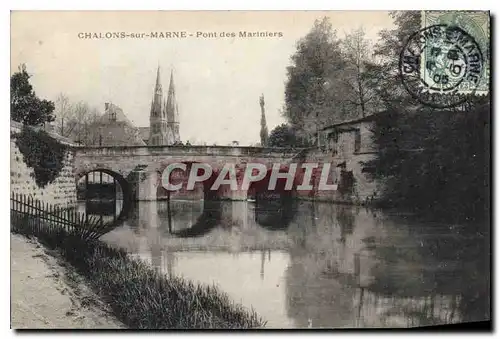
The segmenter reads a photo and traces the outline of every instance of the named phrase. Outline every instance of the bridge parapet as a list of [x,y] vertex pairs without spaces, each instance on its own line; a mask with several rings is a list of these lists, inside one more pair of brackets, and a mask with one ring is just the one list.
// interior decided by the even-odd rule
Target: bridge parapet
[[77,153],[89,156],[146,156],[150,155],[189,156],[205,156],[240,157],[273,158],[290,159],[302,150],[294,148],[263,148],[259,147],[231,146],[122,146],[115,146],[111,147],[82,147],[78,148]]

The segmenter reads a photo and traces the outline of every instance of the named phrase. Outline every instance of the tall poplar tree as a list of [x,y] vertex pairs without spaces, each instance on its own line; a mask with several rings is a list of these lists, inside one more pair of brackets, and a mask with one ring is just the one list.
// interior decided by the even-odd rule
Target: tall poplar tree
[[311,136],[315,134],[318,129],[329,123],[342,118],[344,114],[342,102],[342,86],[340,86],[340,75],[344,64],[340,47],[340,42],[328,18],[324,18],[320,20],[316,20],[312,29],[306,36],[298,41],[297,50],[291,58],[292,65],[287,68],[287,79],[285,91],[285,104],[284,115],[292,127],[300,133]]

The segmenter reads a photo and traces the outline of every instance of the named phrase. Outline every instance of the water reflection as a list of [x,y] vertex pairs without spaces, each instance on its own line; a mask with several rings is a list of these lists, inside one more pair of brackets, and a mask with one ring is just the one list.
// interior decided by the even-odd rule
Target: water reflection
[[294,218],[297,208],[297,201],[290,196],[283,195],[276,198],[261,197],[257,196],[256,202],[254,206],[255,210],[255,221],[263,227],[273,230],[286,229]]
[[169,276],[177,275],[208,284],[216,283],[236,301],[255,309],[267,320],[270,327],[407,327],[489,319],[489,237],[479,232],[467,232],[471,226],[419,223],[378,211],[352,206],[300,202],[295,206],[296,212],[288,223],[277,217],[273,228],[268,216],[261,214],[274,211],[249,202],[217,202],[212,205],[206,201],[173,201],[169,204],[164,201],[140,202],[123,225],[103,237],[108,243],[125,248],[131,253],[138,256]]

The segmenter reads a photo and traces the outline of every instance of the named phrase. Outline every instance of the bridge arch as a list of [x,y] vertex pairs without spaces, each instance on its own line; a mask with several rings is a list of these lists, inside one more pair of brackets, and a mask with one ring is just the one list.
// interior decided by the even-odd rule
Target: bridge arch
[[[119,173],[115,171],[105,168],[101,168],[97,167],[90,170],[81,172],[77,174],[76,179],[76,185],[84,177],[91,173],[104,173],[112,177],[120,186],[122,191],[123,197],[123,205],[119,215],[113,222],[113,224],[118,225],[125,220],[128,216],[132,208],[134,198],[133,195],[133,191],[131,183],[128,182],[126,178]],[[87,186],[85,189],[87,190]]]
[[[213,184],[218,176],[220,171],[217,169],[212,167],[212,173],[210,177],[202,182],[199,182],[199,186],[201,185],[203,188],[203,194],[204,200],[210,199],[214,199],[217,197],[218,191],[212,191],[211,188]],[[169,178],[170,182],[174,185],[181,182],[174,180],[180,178],[175,178],[175,173],[182,171],[184,180],[181,190],[184,190],[187,184],[187,180],[190,174],[193,165],[202,163],[198,161],[179,161],[178,164],[182,164],[186,165],[186,170],[176,169],[170,172]],[[159,179],[157,183],[159,192],[165,194],[170,191],[163,186],[162,180],[162,176],[163,172],[169,164],[165,164],[155,170]],[[201,174],[201,170],[198,170],[198,175]],[[171,190],[170,192],[175,192],[178,190]]]
[[[178,231],[171,232],[173,235],[179,237],[194,237],[201,236],[207,233],[220,223],[222,213],[221,208],[221,202],[218,195],[219,191],[212,191],[211,188],[219,174],[219,170],[212,168],[212,173],[210,177],[202,182],[198,183],[203,187],[203,210],[201,214],[197,219],[194,224],[188,228]],[[184,171],[184,179],[188,178],[194,164],[199,164],[202,162],[194,161],[182,161],[178,162],[186,165],[186,170]],[[168,166],[162,166],[162,170],[157,170],[160,180],[161,181],[163,171]],[[170,173],[170,182],[175,185],[178,181],[172,181],[172,176],[175,175],[176,169]],[[166,193],[168,190],[162,186],[160,181],[159,186],[162,187],[158,189]],[[183,181],[183,188],[187,185],[187,181]],[[203,174],[198,171],[198,175]]]

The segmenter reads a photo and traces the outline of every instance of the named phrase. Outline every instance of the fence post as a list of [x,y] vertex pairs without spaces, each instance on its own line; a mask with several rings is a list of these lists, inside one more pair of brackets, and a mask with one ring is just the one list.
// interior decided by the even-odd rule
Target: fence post
[[15,193],[14,197],[14,208],[16,212],[16,224],[17,224],[16,228],[20,227],[19,226],[19,219],[20,221],[19,214],[19,210],[18,199],[17,193]]
[[[26,197],[25,195],[21,195],[21,202],[23,218],[23,222],[28,220],[29,219],[25,218],[26,212]],[[29,223],[28,221],[27,225],[22,225],[28,227],[29,227]]]
[[21,220],[20,213],[19,197],[18,193],[16,193],[15,198],[15,202],[17,218],[17,227],[19,227],[19,224]]
[[48,222],[54,230],[56,226],[54,222],[53,223],[51,219],[52,217],[52,205],[47,202],[44,209],[46,211],[46,215],[48,216],[47,220]]
[[53,222],[58,228],[59,226],[58,212],[57,206],[50,204],[49,206],[50,212],[50,216],[51,222]]
[[[43,223],[46,224],[43,222],[42,213],[42,201],[38,200],[37,203],[37,211],[38,221],[41,225]],[[49,224],[48,226],[50,226]]]
[[72,232],[76,233],[77,232],[77,228],[80,223],[80,219],[81,219],[78,211],[76,210],[74,210],[73,213],[73,224],[71,225],[72,229]]
[[39,211],[38,207],[39,205],[39,201],[37,198],[34,202],[34,207],[33,205],[34,211],[34,217],[35,221],[38,225],[39,228],[41,228],[41,223],[39,217]]
[[[42,209],[44,214],[48,216],[49,212],[49,204],[47,202],[43,203],[42,201]],[[47,222],[48,217],[47,219],[46,217],[45,221],[48,224],[51,231],[52,233],[54,229],[54,224],[49,221]]]
[[33,233],[38,234],[36,230],[35,223],[34,225],[33,219],[31,216],[31,207],[30,209],[32,199],[31,195],[28,195],[26,201],[26,213],[30,227],[35,232]]

